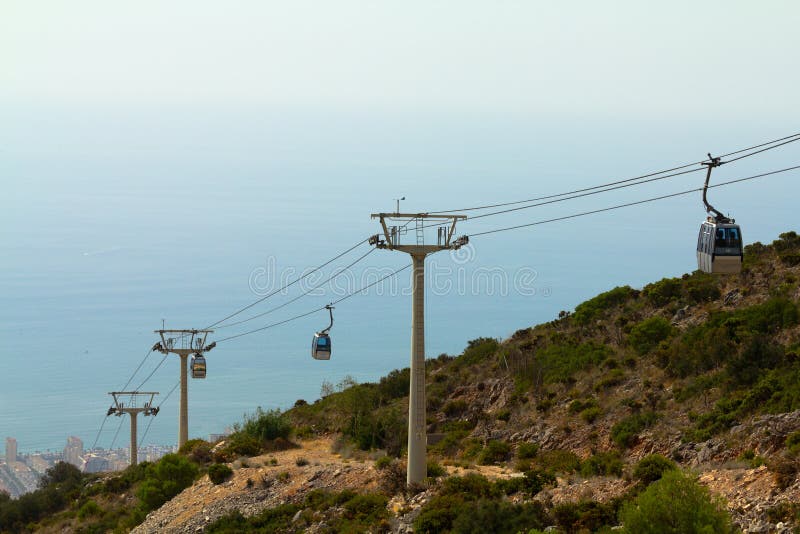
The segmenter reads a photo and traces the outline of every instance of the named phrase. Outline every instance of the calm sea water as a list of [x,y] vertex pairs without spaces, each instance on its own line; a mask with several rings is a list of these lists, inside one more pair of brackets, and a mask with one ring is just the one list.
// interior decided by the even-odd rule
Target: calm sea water
[[[381,117],[228,111],[213,115],[194,110],[29,110],[6,111],[0,129],[0,175],[5,195],[0,221],[0,437],[16,436],[21,452],[63,448],[68,435],[80,436],[87,448],[94,443],[114,390],[121,389],[156,339],[155,328],[202,328],[264,294],[285,279],[330,258],[378,229],[369,213],[394,210],[394,198],[405,196],[403,211],[442,210],[534,197],[622,178],[702,159],[707,151],[724,152],[791,133],[791,125],[753,123],[714,125],[680,122],[554,120],[546,117]],[[427,354],[459,353],[470,339],[481,336],[502,337],[548,319],[595,294],[620,284],[636,285],[693,270],[696,229],[703,214],[699,194],[668,201],[474,239],[469,248],[457,254],[440,253],[428,259]],[[208,379],[189,381],[190,436],[220,432],[256,407],[287,409],[298,399],[314,400],[324,380],[336,383],[348,374],[363,382],[408,365],[410,320],[407,270],[396,281],[342,302],[335,311],[333,359],[317,362],[308,355],[311,335],[328,324],[324,312],[222,344],[208,354]],[[798,192],[796,173],[713,192],[714,203],[738,218],[747,241],[769,241],[796,224],[790,201]],[[458,233],[470,233],[565,215],[699,186],[701,173],[653,184],[462,224]],[[216,332],[209,340],[276,322],[319,307],[380,274],[409,263],[400,252],[374,251],[339,282],[260,319]],[[177,392],[164,399],[178,380],[178,358],[170,355],[141,388],[158,392],[164,410],[154,419],[144,443],[168,444],[177,442]],[[793,146],[718,171],[720,181],[799,163],[800,149]],[[124,446],[129,438],[127,420],[110,418],[97,439],[98,447]],[[279,305],[310,286],[299,284],[242,314],[244,318]],[[135,387],[160,364],[163,356],[151,353],[128,387]],[[324,270],[344,266],[369,249],[364,246]]]

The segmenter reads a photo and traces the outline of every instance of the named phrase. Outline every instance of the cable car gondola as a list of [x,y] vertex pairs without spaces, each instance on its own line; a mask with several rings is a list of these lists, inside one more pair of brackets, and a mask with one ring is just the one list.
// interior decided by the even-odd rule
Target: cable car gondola
[[200,354],[195,354],[191,360],[191,374],[192,378],[197,379],[206,379],[206,361],[204,357]]
[[329,310],[330,318],[330,325],[325,329],[314,334],[312,341],[311,354],[313,359],[320,360],[329,360],[330,358],[332,349],[330,336],[328,333],[333,324],[332,308],[331,304],[324,307]]
[[740,226],[732,219],[727,217],[710,205],[707,200],[707,191],[712,169],[722,164],[719,157],[715,158],[709,154],[710,162],[704,162],[708,167],[702,198],[708,213],[713,213],[702,222],[699,232],[697,244],[697,255],[698,269],[706,273],[721,274],[737,274],[741,272],[743,257],[742,235]]

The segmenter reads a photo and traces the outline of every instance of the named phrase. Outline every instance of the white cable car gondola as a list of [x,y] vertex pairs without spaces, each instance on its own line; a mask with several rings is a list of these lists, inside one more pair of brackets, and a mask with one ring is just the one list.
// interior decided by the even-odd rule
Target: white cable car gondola
[[313,359],[320,360],[329,360],[330,358],[332,349],[330,336],[328,333],[333,324],[332,308],[331,304],[324,307],[329,310],[330,318],[330,325],[325,329],[319,332],[315,333],[312,342],[311,354]]
[[193,379],[206,379],[206,361],[204,357],[200,354],[195,354],[191,360],[191,375]]
[[706,273],[721,274],[736,274],[741,272],[743,257],[743,247],[741,229],[734,219],[728,218],[708,203],[707,198],[707,191],[712,169],[722,164],[719,157],[715,158],[709,154],[710,162],[704,162],[708,167],[702,198],[708,213],[714,213],[701,224],[698,237],[696,254],[697,254],[698,269]]

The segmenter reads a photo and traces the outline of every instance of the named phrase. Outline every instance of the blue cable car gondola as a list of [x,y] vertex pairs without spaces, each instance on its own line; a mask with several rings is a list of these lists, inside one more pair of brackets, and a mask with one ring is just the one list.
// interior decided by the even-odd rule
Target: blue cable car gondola
[[707,191],[712,169],[722,164],[719,157],[714,158],[709,154],[710,162],[703,162],[708,168],[702,199],[708,213],[714,213],[701,223],[697,244],[697,255],[698,269],[706,273],[721,274],[736,274],[741,272],[743,260],[743,246],[741,228],[734,220],[724,215],[707,202]]
[[330,325],[325,329],[319,332],[315,333],[312,342],[311,354],[314,359],[319,360],[329,360],[331,355],[332,350],[331,339],[328,333],[333,324],[332,305],[328,305],[324,308],[328,309],[330,316]]

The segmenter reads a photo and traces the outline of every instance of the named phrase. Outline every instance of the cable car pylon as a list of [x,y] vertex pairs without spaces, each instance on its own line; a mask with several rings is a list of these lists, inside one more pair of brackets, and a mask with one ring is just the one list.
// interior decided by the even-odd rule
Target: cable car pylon
[[[120,391],[122,392],[109,392],[113,399],[114,404],[108,409],[107,416],[114,414],[118,416],[128,413],[130,417],[130,466],[136,466],[138,462],[137,430],[137,415],[142,412],[145,416],[158,415],[159,408],[153,406],[153,398],[159,392]],[[136,401],[137,397],[145,397],[149,396],[149,400],[145,401],[142,406],[137,406]],[[131,401],[129,405],[125,405],[120,398],[128,395]]]
[[179,430],[178,447],[183,446],[188,440],[188,357],[192,354],[192,378],[206,378],[206,363],[204,354],[216,346],[216,342],[206,345],[206,339],[208,334],[214,330],[198,330],[194,329],[174,330],[167,330],[163,329],[155,331],[162,339],[153,346],[153,350],[165,354],[172,353],[180,356],[180,388],[179,419]]
[[[427,441],[425,378],[424,296],[425,276],[424,263],[427,255],[443,250],[457,249],[468,243],[468,236],[454,237],[457,221],[466,219],[466,215],[415,213],[399,213],[399,205],[398,212],[370,214],[372,219],[379,219],[383,232],[383,238],[378,233],[370,238],[370,244],[379,248],[408,253],[412,259],[412,321],[408,432],[407,485],[421,483],[427,475],[426,455]],[[426,221],[439,223],[437,245],[424,245],[424,229]],[[415,223],[416,244],[400,244],[400,237],[411,222]],[[405,224],[390,227],[387,222],[405,221]]]

